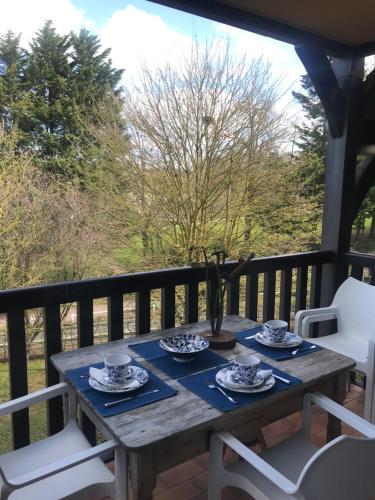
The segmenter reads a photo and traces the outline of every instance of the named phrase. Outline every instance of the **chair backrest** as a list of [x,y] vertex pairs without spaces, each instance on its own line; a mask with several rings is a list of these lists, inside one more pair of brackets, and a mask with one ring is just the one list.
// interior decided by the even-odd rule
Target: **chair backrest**
[[310,460],[306,465],[298,481],[299,491],[306,500],[367,500],[375,494],[375,478],[374,469],[375,447],[375,439],[363,438],[348,436],[341,436],[320,449]]
[[363,339],[367,340],[372,337],[375,337],[375,286],[370,285],[349,277],[338,289],[334,297],[332,304],[339,307],[338,320],[338,331],[346,335],[359,333]]

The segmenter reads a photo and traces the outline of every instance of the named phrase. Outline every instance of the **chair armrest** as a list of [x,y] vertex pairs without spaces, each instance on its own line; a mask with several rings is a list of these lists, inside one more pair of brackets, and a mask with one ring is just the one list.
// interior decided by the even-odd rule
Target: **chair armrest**
[[32,393],[7,402],[0,405],[0,416],[6,415],[23,409],[28,407],[32,404],[35,404],[65,393],[68,392],[68,385],[65,383],[60,383],[55,385],[48,387]]
[[310,328],[309,328],[312,323],[331,320],[335,319],[337,316],[333,313],[325,313],[321,314],[317,314],[309,316],[307,316],[302,320],[302,324],[299,335],[305,338],[309,338],[310,336]]
[[54,463],[41,467],[29,473],[21,475],[11,479],[8,479],[0,467],[0,474],[4,482],[12,489],[19,489],[41,480],[45,479],[55,474],[59,473],[100,456],[118,447],[118,445],[115,441],[111,440],[104,443],[77,453]]
[[220,439],[240,456],[281,490],[288,494],[294,494],[297,490],[297,486],[269,464],[258,455],[248,448],[232,435],[224,431],[216,434],[216,437]]
[[335,306],[329,306],[327,307],[317,308],[313,309],[301,310],[296,313],[295,318],[295,332],[297,335],[304,336],[302,331],[303,329],[303,320],[308,317],[310,318],[320,316],[330,315],[332,317],[324,317],[321,319],[316,319],[313,321],[319,321],[327,319],[333,319],[337,318],[338,308]]
[[309,393],[304,396],[304,419],[303,426],[305,431],[307,430],[307,426],[309,423],[309,417],[311,403],[315,403],[323,409],[340,419],[343,422],[370,438],[375,438],[375,425],[374,425],[350,411],[348,409],[325,396],[320,393]]

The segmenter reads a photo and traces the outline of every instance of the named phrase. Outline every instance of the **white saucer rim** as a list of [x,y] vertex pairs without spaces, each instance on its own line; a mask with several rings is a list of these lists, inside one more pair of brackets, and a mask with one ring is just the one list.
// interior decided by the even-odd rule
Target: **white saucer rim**
[[270,347],[283,348],[287,348],[296,347],[302,343],[303,342],[303,338],[297,335],[293,334],[292,334],[296,339],[287,343],[278,342],[274,342],[265,338],[264,337],[259,331],[255,336],[255,340],[263,345]]
[[[144,382],[140,382],[139,380],[134,377],[129,383],[124,386],[114,385],[110,386],[110,385],[101,384],[98,380],[90,376],[88,380],[90,387],[101,392],[112,393],[118,393],[129,392],[133,391],[142,387],[147,383],[149,379],[149,375],[146,369],[139,367],[134,366],[138,370],[140,370],[146,374],[146,378]],[[129,384],[134,380],[139,383],[133,387],[129,387]],[[93,382],[99,386],[95,387],[93,386]]]
[[273,375],[267,378],[270,385],[267,384],[267,381],[263,384],[257,387],[252,388],[248,387],[240,386],[238,388],[228,387],[221,381],[218,379],[218,375],[224,371],[230,369],[230,367],[224,367],[216,373],[215,379],[218,384],[225,389],[230,390],[234,392],[250,394],[262,392],[265,392],[271,389],[275,385],[276,381]]

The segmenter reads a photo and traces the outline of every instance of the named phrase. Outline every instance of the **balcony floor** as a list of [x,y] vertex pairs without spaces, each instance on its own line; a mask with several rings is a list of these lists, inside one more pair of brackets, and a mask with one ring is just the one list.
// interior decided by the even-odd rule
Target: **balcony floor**
[[[182,500],[207,500],[208,454],[207,453],[164,472],[158,476],[157,484],[154,490],[153,500],[174,500],[178,498]],[[280,442],[298,430],[301,422],[300,413],[295,413],[264,428],[263,433],[267,446],[270,447]],[[326,412],[314,406],[312,425],[312,439],[319,446],[323,446],[325,442],[325,428],[327,420]],[[352,384],[344,404],[347,408],[359,415],[363,416],[364,400],[364,390]],[[222,500],[249,500],[253,498],[234,488],[226,488],[223,493]],[[343,424],[343,432],[348,434],[361,435],[349,427]],[[228,463],[235,458],[233,454],[227,452],[226,459]],[[129,500],[133,500],[131,491]],[[259,444],[254,449],[259,449]]]

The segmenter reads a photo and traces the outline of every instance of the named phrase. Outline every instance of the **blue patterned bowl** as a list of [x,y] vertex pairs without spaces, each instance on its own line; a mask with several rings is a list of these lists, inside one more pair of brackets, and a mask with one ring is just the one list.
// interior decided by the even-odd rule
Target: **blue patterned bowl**
[[178,360],[191,360],[195,358],[209,347],[209,343],[207,339],[199,335],[186,333],[182,333],[161,339],[159,343],[160,347]]

